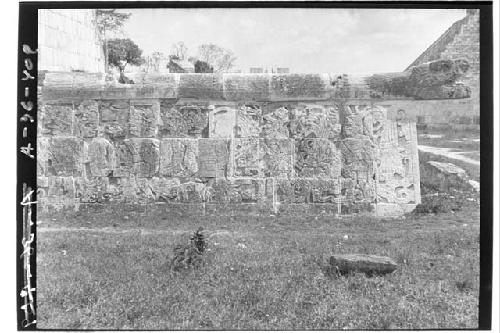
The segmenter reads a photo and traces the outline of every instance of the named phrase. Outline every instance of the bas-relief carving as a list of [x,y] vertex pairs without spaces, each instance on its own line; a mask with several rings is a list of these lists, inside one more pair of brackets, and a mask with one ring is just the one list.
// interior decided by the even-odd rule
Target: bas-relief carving
[[116,163],[116,151],[114,146],[106,138],[96,138],[84,143],[83,150],[84,176],[89,177],[96,177],[94,176],[105,177],[111,175],[115,169]]
[[172,138],[170,139],[163,139],[160,143],[160,173],[162,176],[189,177],[195,176],[198,171],[198,141],[195,139],[182,139]]
[[117,100],[118,101],[101,101],[99,104],[100,121],[99,128],[99,135],[101,136],[108,137],[114,140],[127,137],[129,126],[130,102]]
[[210,109],[207,103],[178,103],[174,101],[165,100],[161,102],[160,109],[161,120],[159,128],[159,132],[160,136],[165,137],[180,138],[184,137],[188,138],[190,137],[195,138],[208,137],[208,113]]
[[117,142],[116,148],[117,154],[117,161],[116,176],[128,176],[131,174],[136,175],[139,177],[152,177],[158,174],[159,168],[159,160],[160,162],[159,149],[160,144],[159,140],[143,138],[134,138]]
[[266,177],[289,178],[292,177],[293,167],[293,139],[281,139],[261,138],[259,141],[259,150],[258,161],[262,175]]
[[41,107],[41,116],[42,130],[41,134],[45,136],[68,136],[72,135],[73,129],[73,103],[67,103],[65,104],[46,104]]
[[86,138],[92,138],[97,136],[98,130],[99,115],[98,104],[96,101],[90,100],[92,101],[84,101],[79,104],[76,108],[75,112],[74,125],[74,135],[79,137]]
[[340,136],[341,130],[339,107],[335,105],[302,104],[301,104],[294,108],[293,108],[290,114],[290,132],[293,137],[297,139],[310,138],[322,138],[338,140]]
[[261,129],[260,128],[260,123],[262,115],[262,111],[259,105],[249,104],[244,104],[239,107],[237,111],[237,115],[235,131],[235,137],[239,138],[252,137],[259,137]]
[[332,205],[375,201],[403,204],[419,201],[416,131],[408,123],[387,121],[385,107],[380,105],[327,104],[287,102],[244,102],[222,105],[211,102],[186,102],[165,99],[161,101],[85,101],[74,104],[74,123],[70,126],[72,134],[83,139],[70,138],[65,148],[58,143],[54,144],[42,136],[38,139],[39,175],[75,176],[75,195],[85,202],[149,202],[160,201],[186,203],[196,202],[269,203],[317,204]]
[[329,178],[337,178],[340,176],[341,164],[341,154],[334,142],[327,139],[303,139],[301,140],[295,140],[295,158],[294,165],[295,177],[300,177]]
[[420,203],[420,180],[418,160],[418,153],[416,145],[416,125],[406,122],[400,122],[386,121],[386,132],[382,137],[382,143],[378,151],[379,157],[377,160],[378,169],[377,190],[377,201],[383,203],[416,204]]
[[[44,153],[38,159],[43,166],[46,175],[63,176],[81,176],[82,172],[83,154],[83,140],[71,137],[54,137],[46,141],[46,145],[43,149]],[[46,161],[41,159],[46,158]]]
[[275,200],[279,203],[291,204],[314,203],[324,204],[325,203],[336,204],[341,197],[341,184],[339,179],[324,179],[320,180],[316,179],[300,179],[296,178],[291,180],[285,179],[275,179]]
[[275,104],[271,104],[263,110],[263,114],[261,120],[261,131],[260,135],[264,138],[281,139],[289,138],[289,108],[282,106],[281,107]]
[[232,170],[231,174],[235,177],[257,177],[260,175],[259,168],[259,140],[258,136],[253,138],[236,138],[232,140],[232,151],[233,157],[230,166],[232,166]]
[[147,138],[151,138],[156,137],[158,129],[159,116],[160,108],[159,102],[155,100],[151,101],[145,100],[143,101],[131,101],[130,111],[129,130],[129,136],[132,137]]
[[272,201],[272,189],[267,184],[268,180],[264,179],[250,179],[240,178],[238,179],[217,179],[213,187],[213,202],[222,203],[247,203],[268,202]]

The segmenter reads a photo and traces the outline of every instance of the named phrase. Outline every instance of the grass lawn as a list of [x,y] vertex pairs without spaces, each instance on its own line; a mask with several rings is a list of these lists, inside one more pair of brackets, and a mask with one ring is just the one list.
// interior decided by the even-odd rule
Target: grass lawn
[[[313,329],[379,329],[476,328],[478,318],[479,258],[479,211],[477,203],[466,201],[471,206],[454,213],[380,220],[366,217],[345,217],[338,219],[331,217],[227,217],[169,218],[157,219],[138,213],[125,215],[60,217],[44,220],[38,228],[37,257],[37,327],[65,329],[234,329],[262,330]],[[384,276],[367,277],[361,274],[340,277],[329,274],[326,268],[328,256],[335,253],[362,253],[391,256],[400,265],[394,273]],[[171,269],[172,249],[175,243],[183,243],[198,226],[202,225],[209,240],[202,267],[176,272]]]

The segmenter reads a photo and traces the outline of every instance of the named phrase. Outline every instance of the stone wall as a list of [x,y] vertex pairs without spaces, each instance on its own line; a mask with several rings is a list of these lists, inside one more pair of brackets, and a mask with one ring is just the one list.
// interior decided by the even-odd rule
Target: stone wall
[[128,204],[162,203],[166,209],[179,210],[195,214],[297,214],[341,214],[364,213],[383,215],[401,214],[414,208],[420,201],[420,187],[416,127],[414,122],[387,120],[387,103],[380,99],[374,99],[366,84],[343,76],[323,74],[188,74],[148,75],[135,85],[105,85],[100,78],[84,76],[80,73],[47,73],[40,80],[38,147],[38,165],[39,209],[43,212],[66,209],[79,209],[83,205],[123,203]]
[[71,71],[104,72],[104,54],[102,44],[98,36],[95,21],[95,10],[91,9],[38,9],[38,69],[52,71]]
[[410,67],[415,66],[419,66],[425,63],[438,60],[465,59],[471,68],[461,77],[460,81],[469,87],[471,91],[470,97],[457,101],[441,100],[419,103],[423,106],[415,109],[409,108],[408,115],[412,120],[417,121],[420,116],[420,121],[431,126],[445,124],[450,126],[457,125],[474,125],[479,128],[480,106],[479,100],[480,84],[480,30],[479,9],[468,9],[466,16],[462,19],[456,22],[411,64]]

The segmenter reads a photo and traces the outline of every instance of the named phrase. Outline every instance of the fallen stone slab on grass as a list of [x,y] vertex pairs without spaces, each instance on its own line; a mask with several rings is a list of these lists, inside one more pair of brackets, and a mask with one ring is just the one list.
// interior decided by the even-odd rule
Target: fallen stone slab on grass
[[479,191],[478,187],[479,183],[473,182],[465,170],[452,163],[446,162],[431,161],[420,164],[420,171],[421,177],[425,182],[427,184],[439,191],[449,193],[451,189],[470,192],[471,191]]
[[349,274],[355,272],[360,272],[369,275],[381,275],[391,273],[398,268],[395,261],[388,257],[372,255],[358,254],[347,254],[343,255],[332,255],[329,262],[332,269],[341,274]]

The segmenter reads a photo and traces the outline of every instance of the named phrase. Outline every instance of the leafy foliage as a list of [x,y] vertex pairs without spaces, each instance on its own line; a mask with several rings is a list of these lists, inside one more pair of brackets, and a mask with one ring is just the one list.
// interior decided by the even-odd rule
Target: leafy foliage
[[99,31],[102,36],[106,36],[107,32],[111,31],[116,32],[120,32],[125,22],[132,15],[129,13],[120,13],[116,12],[116,9],[96,9],[97,22],[97,26]]
[[109,55],[108,53],[109,64],[119,67],[122,71],[127,64],[140,65],[143,61],[142,56],[142,50],[132,40],[128,38],[124,39],[115,38],[108,41],[108,47]]
[[215,72],[223,72],[227,71],[233,67],[236,59],[232,51],[223,48],[217,45],[213,44],[203,44],[199,46],[198,53],[198,60],[208,63],[211,67],[212,66]]
[[208,64],[208,63],[203,61],[197,60],[194,65],[195,69],[195,73],[213,73],[214,71],[213,67]]
[[204,230],[200,227],[191,237],[188,244],[184,244],[176,245],[173,250],[174,254],[172,262],[172,266],[174,270],[178,270],[182,268],[197,267],[201,264],[202,256],[204,252],[206,247],[206,243],[205,238],[202,232]]

